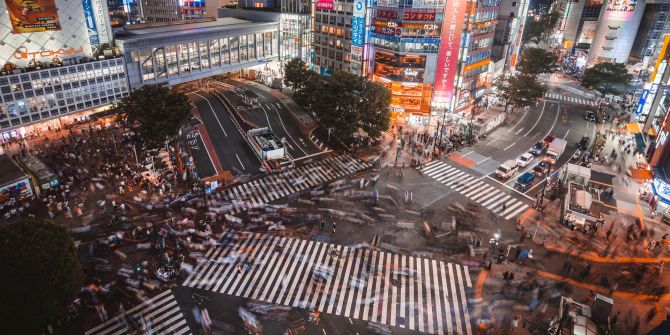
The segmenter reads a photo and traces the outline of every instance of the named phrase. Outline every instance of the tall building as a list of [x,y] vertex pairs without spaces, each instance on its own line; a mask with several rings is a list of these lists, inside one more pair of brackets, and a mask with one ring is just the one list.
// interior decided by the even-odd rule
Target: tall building
[[0,61],[2,65],[0,72],[0,137],[3,142],[12,137],[23,136],[37,130],[59,127],[93,111],[97,107],[104,106],[121,98],[128,93],[124,72],[123,59],[114,57],[110,19],[107,13],[107,2],[99,0],[72,1],[56,0],[38,10],[27,10],[20,0],[0,1],[0,28],[5,32],[0,41]]
[[177,21],[182,19],[182,12],[180,6],[180,0],[139,0],[139,9],[141,16],[142,23],[161,22]]
[[507,70],[515,67],[518,60],[520,50],[522,42],[522,37],[527,16],[530,0],[501,0],[500,4],[498,17],[495,31],[491,57],[496,69],[493,73],[495,77]]
[[591,46],[588,60],[597,62],[606,61],[620,63],[627,63],[645,8],[645,0],[605,0],[600,14]]
[[223,8],[228,5],[232,3],[236,3],[238,1],[226,0],[204,0],[205,6],[205,16],[210,17],[217,18],[218,16],[218,10],[219,8]]
[[498,0],[481,0],[476,2],[435,0],[411,1],[400,3],[396,0],[378,0],[373,12],[370,35],[373,46],[370,57],[371,75],[374,80],[385,84],[392,92],[392,108],[395,116],[414,124],[432,125],[462,118],[464,114],[472,104],[482,98],[485,89],[490,82],[489,67],[499,5]]

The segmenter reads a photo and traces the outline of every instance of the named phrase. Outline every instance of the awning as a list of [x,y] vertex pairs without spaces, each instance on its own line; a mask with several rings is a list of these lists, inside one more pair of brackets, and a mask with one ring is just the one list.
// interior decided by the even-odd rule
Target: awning
[[118,114],[117,110],[113,108],[110,108],[110,109],[92,114],[88,116],[90,120],[97,120],[106,118]]
[[640,123],[627,123],[626,126],[627,131],[630,133],[638,133],[642,132],[642,128]]
[[656,133],[653,127],[650,127],[647,133],[650,136],[656,136]]

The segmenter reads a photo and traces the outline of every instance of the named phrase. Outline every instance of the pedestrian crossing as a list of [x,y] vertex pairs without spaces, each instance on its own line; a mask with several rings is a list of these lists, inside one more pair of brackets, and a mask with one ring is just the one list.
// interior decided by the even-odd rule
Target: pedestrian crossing
[[545,98],[549,99],[560,100],[576,104],[580,104],[590,106],[597,106],[597,103],[595,101],[587,99],[574,97],[570,96],[567,96],[554,93],[545,93]]
[[232,205],[230,212],[237,213],[253,208],[260,207],[279,199],[305,190],[312,187],[335,180],[371,167],[370,164],[345,155],[340,155],[290,169],[273,174],[269,174],[259,179],[237,185],[223,191],[223,201],[229,201]]
[[192,334],[185,318],[171,290],[166,290],[155,297],[144,302],[132,308],[125,313],[107,321],[85,332],[85,335],[105,335],[136,334],[170,334],[177,335]]
[[206,290],[276,304],[319,311],[331,314],[434,334],[473,334],[468,309],[466,291],[472,291],[472,284],[468,267],[436,260],[350,246],[344,246],[323,242],[255,233],[226,246],[213,248],[206,252],[204,259],[184,282],[183,286]]
[[520,214],[529,207],[527,204],[489,184],[465,172],[438,160],[434,160],[424,165],[420,170],[425,174],[460,193],[480,205],[492,211],[496,214],[509,220]]

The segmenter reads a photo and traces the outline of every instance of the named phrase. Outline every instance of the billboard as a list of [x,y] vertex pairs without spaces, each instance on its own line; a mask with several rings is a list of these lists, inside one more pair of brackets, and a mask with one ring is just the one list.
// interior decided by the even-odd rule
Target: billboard
[[[435,12],[434,10],[410,9],[405,9],[403,13],[403,18],[402,16],[403,21],[434,21],[436,16]],[[445,16],[451,15],[450,14],[446,14]],[[465,7],[464,5],[461,6]],[[444,13],[450,13],[446,12]]]
[[608,0],[604,15],[604,20],[626,21],[630,20],[635,10],[637,4],[637,0]]
[[12,33],[17,34],[58,30],[61,29],[55,0],[5,0],[9,17],[13,28]]
[[398,16],[398,13],[396,9],[377,9],[377,18],[383,19],[396,20],[397,20]]
[[326,10],[333,10],[334,8],[334,1],[332,0],[317,0],[316,7],[317,9]]
[[433,100],[435,104],[445,105],[451,102],[454,94],[455,80],[457,73],[457,67],[461,38],[467,5],[466,0],[455,0],[446,2],[445,9],[445,14],[442,27],[435,79],[434,88],[434,96]]
[[598,22],[596,21],[584,21],[583,24],[581,32],[577,43],[580,43],[591,44],[595,35]]
[[363,47],[365,40],[365,5],[363,0],[355,0],[352,21],[352,25],[351,42],[352,46]]

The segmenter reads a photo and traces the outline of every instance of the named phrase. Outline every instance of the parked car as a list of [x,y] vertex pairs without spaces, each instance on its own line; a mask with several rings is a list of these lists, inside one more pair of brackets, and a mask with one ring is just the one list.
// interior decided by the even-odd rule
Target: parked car
[[537,142],[528,152],[535,156],[538,156],[544,153],[545,147],[545,145],[541,142]]
[[539,176],[545,175],[549,170],[551,165],[547,162],[543,161],[535,165],[532,170],[533,170],[534,173]]
[[590,140],[590,138],[586,136],[583,136],[577,146],[578,149],[582,151],[584,151],[588,148]]
[[525,153],[518,157],[516,161],[519,166],[520,167],[524,168],[530,164],[534,157],[531,153]]
[[535,178],[535,174],[531,172],[525,172],[525,173],[518,177],[515,183],[515,187],[525,191],[526,190],[532,186]]

